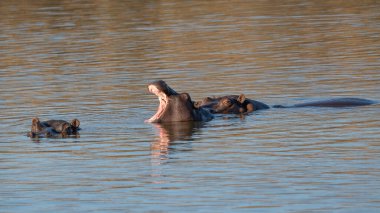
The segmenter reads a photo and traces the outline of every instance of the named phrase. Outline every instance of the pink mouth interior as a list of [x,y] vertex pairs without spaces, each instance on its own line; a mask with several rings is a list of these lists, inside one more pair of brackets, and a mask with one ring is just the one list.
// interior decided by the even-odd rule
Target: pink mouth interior
[[152,85],[151,84],[148,88],[149,92],[156,95],[158,97],[159,101],[159,105],[157,111],[151,118],[146,121],[148,122],[156,122],[162,115],[167,105],[167,95],[156,88],[156,86]]

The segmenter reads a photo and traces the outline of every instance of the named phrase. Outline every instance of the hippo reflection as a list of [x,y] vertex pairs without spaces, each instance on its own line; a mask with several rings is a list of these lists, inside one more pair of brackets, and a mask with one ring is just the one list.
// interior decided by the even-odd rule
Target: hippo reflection
[[77,135],[80,129],[79,127],[80,123],[78,119],[73,119],[70,123],[66,121],[62,120],[50,120],[41,122],[38,118],[33,118],[32,121],[31,131],[28,134],[28,136],[33,138],[44,137],[66,137],[70,135]]
[[149,92],[156,95],[159,100],[159,106],[156,113],[151,118],[147,120],[147,122],[156,123],[170,122],[187,121],[208,121],[213,119],[213,115],[207,110],[202,107],[195,107],[193,101],[188,93],[184,93],[180,94],[175,91],[171,88],[163,81],[159,80],[160,81],[155,81],[149,84],[148,87]]

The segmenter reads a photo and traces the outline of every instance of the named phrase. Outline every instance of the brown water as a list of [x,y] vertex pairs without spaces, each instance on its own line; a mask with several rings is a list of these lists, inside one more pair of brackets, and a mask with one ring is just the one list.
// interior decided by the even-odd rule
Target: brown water
[[[273,212],[378,212],[380,207],[380,109],[378,104],[364,107],[335,109],[327,108],[269,109],[245,117],[231,116],[218,116],[213,120],[203,124],[183,123],[156,125],[144,123],[155,111],[158,104],[157,98],[147,92],[146,86],[151,80],[164,79],[176,91],[189,93],[195,101],[206,96],[243,93],[248,97],[270,104],[291,104],[334,97],[358,97],[380,101],[380,3],[376,1],[174,1],[26,1],[0,1],[0,130],[0,208],[2,212]],[[82,128],[79,138],[31,140],[25,136],[35,115],[42,120],[79,118]]]

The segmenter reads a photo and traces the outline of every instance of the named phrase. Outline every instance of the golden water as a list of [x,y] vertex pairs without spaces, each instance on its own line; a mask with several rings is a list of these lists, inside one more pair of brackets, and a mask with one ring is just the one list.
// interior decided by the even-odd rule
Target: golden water
[[[151,80],[162,79],[178,92],[188,92],[195,101],[207,96],[244,93],[248,97],[269,104],[291,104],[334,97],[358,97],[380,101],[380,4],[376,1],[133,1],[1,1],[0,6],[0,119],[0,200],[0,209],[6,212],[56,212],[77,211],[115,212],[136,211],[181,212],[185,211],[224,212],[253,211],[268,212],[377,212],[380,206],[380,109],[378,105],[355,108],[333,109],[308,108],[290,109],[271,109],[246,116],[218,116],[212,121],[202,124],[180,124],[154,125],[143,122],[156,112],[157,98],[147,92],[146,86]],[[78,118],[81,122],[80,138],[31,140],[25,136],[35,115],[42,120]]]

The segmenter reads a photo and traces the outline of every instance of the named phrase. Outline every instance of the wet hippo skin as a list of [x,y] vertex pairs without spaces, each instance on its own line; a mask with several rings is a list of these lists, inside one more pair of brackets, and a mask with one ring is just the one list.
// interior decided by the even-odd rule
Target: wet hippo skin
[[[188,94],[186,93],[179,94],[171,88],[163,81],[159,80],[148,85],[148,90],[159,98],[160,104],[156,114],[146,121],[149,122],[154,122],[185,121],[205,121],[213,119],[211,114],[243,114],[265,109],[269,109],[270,107],[264,103],[246,98],[244,94],[238,95],[231,95],[216,97],[209,97],[205,98],[201,101],[193,102]],[[335,98],[333,99],[303,103],[290,106],[276,105],[272,108],[304,107],[349,107],[370,105],[376,103],[370,100],[357,98]]]
[[377,103],[375,102],[367,99],[355,98],[334,98],[332,99],[317,101],[302,103],[289,106],[278,105],[274,105],[273,108],[284,108],[303,107],[349,107],[364,106],[369,105]]
[[159,101],[159,106],[156,113],[149,119],[145,122],[158,123],[168,122],[189,121],[208,121],[213,119],[213,115],[207,110],[202,107],[195,107],[193,101],[188,93],[178,93],[167,85],[164,81],[160,80],[152,82],[148,85],[148,89],[150,93],[154,94],[158,97]]
[[240,94],[242,95],[230,95],[218,97],[213,97],[215,98],[208,97],[204,99],[201,101],[194,103],[198,107],[203,107],[209,109],[211,113],[218,114],[237,114],[248,113],[259,110],[265,109],[269,109],[269,106],[261,102],[246,98],[244,94]]
[[[195,103],[195,105],[209,109],[211,113],[218,114],[216,113],[225,114],[240,114],[252,112],[258,110],[265,109],[269,109],[269,106],[261,102],[245,98],[245,95],[236,96],[238,95],[229,95],[215,98],[208,97],[201,101]],[[278,105],[274,105],[273,108],[282,108],[305,107],[349,107],[362,106],[369,105],[377,103],[370,100],[358,98],[334,98],[332,99],[309,102],[297,104],[289,106]]]
[[41,122],[42,125],[50,127],[54,129],[55,131],[60,132],[65,132],[65,131],[70,134],[73,133],[74,133],[81,129],[79,128],[80,122],[78,119],[73,119],[69,124],[67,121],[61,120],[50,120],[43,122]]
[[62,120],[50,120],[41,122],[38,118],[33,118],[32,121],[31,131],[28,134],[29,137],[64,137],[77,134],[80,129],[79,127],[80,123],[78,119],[73,119],[70,123],[66,121]]

